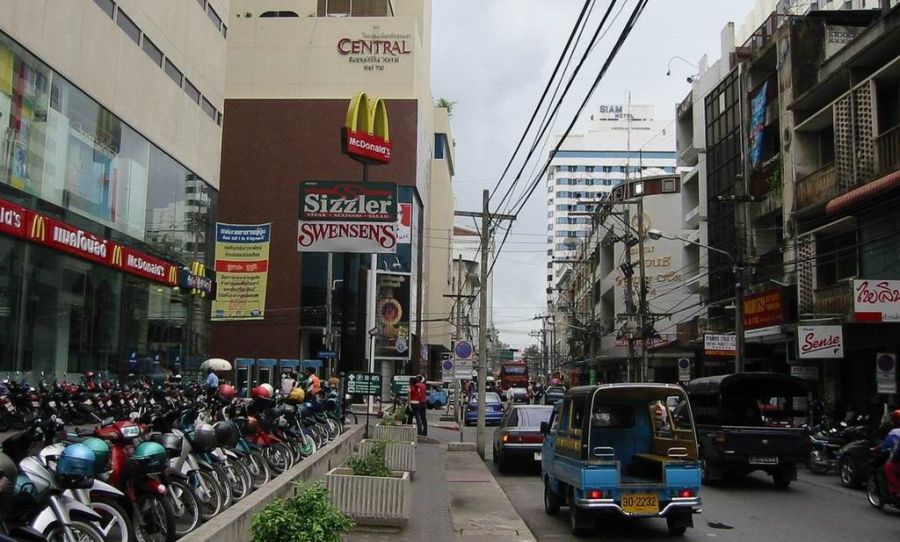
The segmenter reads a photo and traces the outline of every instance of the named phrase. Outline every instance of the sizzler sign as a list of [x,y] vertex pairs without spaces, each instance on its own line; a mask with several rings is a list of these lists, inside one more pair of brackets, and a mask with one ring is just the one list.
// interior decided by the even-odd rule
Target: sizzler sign
[[310,252],[396,253],[397,239],[396,223],[397,215],[397,188],[395,183],[366,183],[310,181],[300,184],[300,209],[298,227],[298,251]]

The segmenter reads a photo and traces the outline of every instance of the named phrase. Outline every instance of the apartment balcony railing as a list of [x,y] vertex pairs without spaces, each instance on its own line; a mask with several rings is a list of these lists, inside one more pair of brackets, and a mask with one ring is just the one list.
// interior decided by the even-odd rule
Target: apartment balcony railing
[[842,282],[832,286],[821,288],[817,288],[814,293],[814,304],[816,314],[826,315],[847,315],[852,312],[853,306],[852,283],[846,282]]
[[823,203],[839,194],[838,171],[834,164],[834,162],[823,167],[809,175],[797,181],[796,186],[797,208],[802,209],[818,204]]
[[900,168],[900,123],[876,138],[878,172],[883,175]]

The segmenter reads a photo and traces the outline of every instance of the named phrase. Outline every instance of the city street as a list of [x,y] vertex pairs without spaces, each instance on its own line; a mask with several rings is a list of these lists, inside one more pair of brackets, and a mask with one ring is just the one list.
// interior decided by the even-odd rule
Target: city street
[[[843,488],[835,475],[816,476],[801,468],[798,480],[786,490],[779,490],[772,485],[770,478],[761,474],[740,478],[726,486],[702,487],[703,513],[694,517],[695,527],[687,531],[686,538],[696,540],[714,538],[725,541],[788,541],[793,542],[847,540],[893,540],[900,534],[900,513],[873,509],[867,502],[864,491]],[[570,540],[565,507],[557,517],[547,516],[543,509],[539,469],[518,469],[509,474],[501,474],[490,460],[490,439],[488,445],[489,468],[538,541]],[[619,518],[606,518],[599,529],[586,539],[617,541],[636,540],[665,540],[670,538],[663,520],[631,521]],[[465,440],[475,442],[475,428],[465,428]],[[492,435],[494,428],[490,427],[487,434]]]

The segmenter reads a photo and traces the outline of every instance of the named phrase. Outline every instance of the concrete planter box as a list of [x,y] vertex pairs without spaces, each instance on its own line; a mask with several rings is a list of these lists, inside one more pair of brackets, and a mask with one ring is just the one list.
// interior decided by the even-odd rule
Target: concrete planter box
[[[402,442],[384,441],[386,445],[385,448],[385,461],[387,468],[393,471],[403,471],[415,473],[416,469],[416,442]],[[360,442],[359,449],[360,456],[365,456],[372,450],[379,441],[374,439],[364,439]]]
[[334,468],[325,475],[325,483],[334,504],[358,525],[402,527],[408,522],[411,510],[412,488],[409,472],[393,472],[391,477],[354,476],[350,468]]
[[387,425],[377,424],[374,430],[374,440],[381,440],[403,442],[417,442],[417,429],[415,425]]

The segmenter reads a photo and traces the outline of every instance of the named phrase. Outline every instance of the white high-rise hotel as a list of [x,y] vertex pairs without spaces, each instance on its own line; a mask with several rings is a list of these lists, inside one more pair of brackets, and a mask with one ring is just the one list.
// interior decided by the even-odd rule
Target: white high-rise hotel
[[598,198],[598,194],[609,192],[624,179],[675,172],[676,160],[674,120],[655,120],[653,105],[601,105],[591,119],[587,133],[568,136],[551,162],[548,175],[548,241],[547,286],[554,289],[568,263],[556,262],[574,257],[580,241],[589,234],[591,218],[579,215],[593,207],[582,202]]

